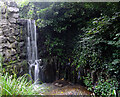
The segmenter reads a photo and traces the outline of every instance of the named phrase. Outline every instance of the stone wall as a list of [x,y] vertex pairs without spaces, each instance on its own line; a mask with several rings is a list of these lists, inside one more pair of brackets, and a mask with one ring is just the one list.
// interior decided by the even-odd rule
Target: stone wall
[[[10,72],[10,68],[12,71],[13,69],[14,68],[16,72],[21,72],[21,74],[25,67],[25,71],[26,70],[25,66],[27,66],[26,61],[26,54],[25,39],[26,41],[25,34],[25,29],[26,31],[25,27],[18,25],[18,22],[17,22],[19,18],[19,8],[18,8],[16,3],[14,2],[4,2],[0,1],[0,12],[1,10],[0,19],[0,55],[2,55],[3,59],[3,65],[4,67],[8,66],[10,67],[9,70]],[[19,71],[18,69],[17,67],[19,67]]]

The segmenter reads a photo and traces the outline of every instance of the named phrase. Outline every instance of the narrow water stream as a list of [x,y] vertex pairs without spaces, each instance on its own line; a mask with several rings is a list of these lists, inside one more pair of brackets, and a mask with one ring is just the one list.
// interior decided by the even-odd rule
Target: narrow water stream
[[28,19],[27,24],[27,31],[28,29],[27,33],[28,31],[27,36],[27,52],[29,67],[29,73],[32,78],[32,69],[34,66],[34,81],[38,82],[36,81],[39,80],[39,64],[38,60],[39,62],[38,58],[37,45],[37,40],[36,29],[35,20],[32,20]]

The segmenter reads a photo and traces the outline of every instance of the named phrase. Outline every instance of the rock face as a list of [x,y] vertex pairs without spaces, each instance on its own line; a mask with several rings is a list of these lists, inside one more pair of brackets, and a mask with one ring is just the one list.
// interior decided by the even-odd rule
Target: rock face
[[[18,69],[17,67],[19,67],[19,69],[23,71],[29,72],[27,71],[26,70],[26,67],[25,70],[22,68],[27,66],[26,61],[26,49],[25,45],[26,37],[26,28],[22,26],[24,25],[19,25],[20,23],[20,21],[18,25],[19,13],[19,8],[18,8],[16,3],[14,2],[7,1],[7,2],[0,1],[0,56],[4,57],[3,58],[3,62],[7,67],[7,65],[11,65],[12,70],[14,65],[14,67],[17,71]],[[18,71],[15,72],[19,72],[19,71]],[[23,72],[20,71],[21,73]]]

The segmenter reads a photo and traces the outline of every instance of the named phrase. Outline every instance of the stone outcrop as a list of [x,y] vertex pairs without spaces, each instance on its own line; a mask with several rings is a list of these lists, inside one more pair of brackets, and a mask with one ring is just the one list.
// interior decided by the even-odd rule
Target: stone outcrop
[[[24,25],[18,25],[20,24],[20,20],[18,23],[19,17],[19,8],[18,8],[16,3],[14,2],[4,2],[0,1],[0,54],[3,58],[3,65],[11,65],[12,69],[14,65],[14,67],[20,67],[18,66],[23,67],[21,66],[25,67],[25,64],[27,67],[26,60],[26,49],[25,44],[26,38],[25,34],[26,28],[22,26]],[[19,68],[20,70],[24,70],[23,68]]]

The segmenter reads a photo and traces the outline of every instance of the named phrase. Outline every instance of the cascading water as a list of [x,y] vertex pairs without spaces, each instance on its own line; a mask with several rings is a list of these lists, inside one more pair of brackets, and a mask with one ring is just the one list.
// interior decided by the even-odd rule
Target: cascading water
[[36,29],[35,20],[32,20],[28,19],[27,24],[27,31],[28,29],[27,33],[28,31],[27,36],[27,53],[28,57],[29,69],[29,73],[32,78],[32,68],[34,65],[34,80],[36,83],[39,78],[39,63],[37,49],[37,40]]

